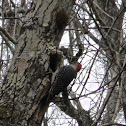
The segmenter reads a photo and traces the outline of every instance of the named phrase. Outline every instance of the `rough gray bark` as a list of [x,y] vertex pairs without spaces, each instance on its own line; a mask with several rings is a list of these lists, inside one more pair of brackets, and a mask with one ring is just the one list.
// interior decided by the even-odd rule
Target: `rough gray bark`
[[[41,106],[42,100],[47,93],[49,89],[50,85],[50,74],[51,70],[50,61],[50,56],[57,53],[55,46],[58,46],[62,36],[64,29],[67,24],[71,10],[74,4],[74,0],[69,0],[71,1],[65,0],[61,1],[53,0],[48,1],[36,0],[33,4],[30,11],[27,13],[22,25],[19,38],[17,42],[13,59],[9,70],[7,75],[4,80],[0,96],[1,96],[0,105],[0,126],[10,125],[17,126],[17,125],[28,126],[34,125],[35,126],[41,126],[42,118],[45,112],[44,110],[48,106]],[[62,57],[62,54],[56,54],[59,55]]]

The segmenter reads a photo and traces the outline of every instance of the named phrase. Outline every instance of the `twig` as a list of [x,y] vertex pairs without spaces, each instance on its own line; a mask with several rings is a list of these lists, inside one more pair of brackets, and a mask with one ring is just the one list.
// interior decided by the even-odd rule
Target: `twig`
[[112,87],[113,88],[108,89],[110,90],[107,95],[101,107],[95,120],[93,124],[92,125],[92,126],[96,126],[101,117],[102,114],[105,108],[112,93],[116,85],[116,84],[121,76],[121,75],[124,70],[126,66],[126,64],[125,64],[121,71],[116,78],[115,82]]
[[[119,93],[116,105],[114,115],[113,113],[112,123],[114,123],[114,119],[115,119],[117,115],[119,110],[119,106],[121,102],[122,93],[123,91],[121,90],[123,90],[124,76],[122,73],[122,79],[121,84],[119,89]],[[126,54],[125,56],[123,64],[123,68],[125,66],[126,62]]]
[[86,79],[82,89],[80,95],[80,97],[85,87],[85,85],[86,85],[88,80],[90,76],[91,71],[95,62],[97,56],[99,52],[99,49],[101,48],[99,48],[96,53],[92,63],[89,70],[88,75]]
[[109,17],[113,20],[115,19],[110,15],[107,13],[102,9],[101,8],[98,4],[95,4],[97,3],[93,1],[93,2],[95,5],[96,6],[97,6],[99,10],[105,14],[105,15]]
[[15,46],[17,44],[16,40],[4,29],[0,26],[0,31],[12,42]]
[[13,55],[14,53],[14,48],[13,48],[11,44],[10,46],[10,44],[4,35],[0,32],[1,37],[2,37],[5,42],[5,45],[9,48],[12,53]]
[[105,38],[106,38],[112,29],[116,22],[120,16],[121,15],[123,14],[124,15],[126,8],[125,6],[116,17],[111,26],[107,33],[106,32]]

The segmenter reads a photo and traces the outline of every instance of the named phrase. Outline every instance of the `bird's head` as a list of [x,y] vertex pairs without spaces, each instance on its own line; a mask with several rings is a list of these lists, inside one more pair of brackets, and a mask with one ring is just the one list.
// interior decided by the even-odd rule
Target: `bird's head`
[[75,62],[70,65],[77,71],[75,72],[79,72],[82,67],[82,66],[79,62]]

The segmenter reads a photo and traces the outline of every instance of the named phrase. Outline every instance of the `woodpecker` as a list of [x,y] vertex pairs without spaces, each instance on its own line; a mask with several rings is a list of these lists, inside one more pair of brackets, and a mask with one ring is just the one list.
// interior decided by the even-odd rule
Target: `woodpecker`
[[59,69],[54,78],[54,81],[53,81],[48,95],[47,102],[49,102],[53,99],[55,95],[57,95],[65,89],[70,83],[75,77],[76,79],[77,73],[78,72],[79,72],[82,66],[80,63],[76,62],[76,63],[69,65],[63,66]]

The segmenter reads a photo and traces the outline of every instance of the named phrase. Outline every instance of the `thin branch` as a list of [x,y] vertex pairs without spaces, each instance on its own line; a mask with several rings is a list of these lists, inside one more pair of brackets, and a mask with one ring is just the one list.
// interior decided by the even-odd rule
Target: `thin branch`
[[12,53],[13,55],[15,50],[14,49],[10,44],[7,39],[4,35],[4,33],[3,35],[0,31],[1,38],[2,37],[5,42],[5,43],[8,47]]
[[126,67],[126,64],[125,64],[121,71],[116,78],[116,79],[112,87],[112,88],[109,89],[109,92],[108,92],[106,97],[100,109],[94,122],[92,126],[96,126],[101,117],[102,114],[105,108],[112,93],[118,81]]
[[[92,120],[89,114],[91,114],[87,111],[86,111],[83,109],[80,110],[75,108],[68,99],[68,92],[65,90],[64,89],[63,95],[63,99],[61,97],[62,101],[63,102],[54,102],[61,110],[71,117],[77,120],[78,124],[80,125],[78,126],[84,126],[85,123],[86,125],[87,126],[91,126],[92,122]],[[63,100],[65,99],[66,99],[68,100]],[[58,97],[57,99],[59,99]]]
[[120,106],[122,94],[123,89],[122,91],[123,86],[123,82],[122,81],[119,89],[119,95],[118,96],[116,105],[114,115],[113,113],[112,121],[110,122],[114,123],[114,121],[120,109]]
[[122,18],[126,10],[126,7],[123,7],[123,8],[118,15],[117,15],[110,28],[106,34],[105,37],[106,38],[114,26],[117,20],[118,20],[121,16]]
[[97,8],[107,16],[113,20],[114,20],[114,18],[103,10],[98,4],[95,4],[97,3],[93,1],[94,5],[98,7]]
[[[94,58],[93,59],[92,63],[89,70],[88,75],[83,86],[83,87],[79,96],[81,96],[82,93],[85,87],[85,85],[86,85],[91,73],[91,71],[95,62],[96,59],[99,52],[99,49],[101,48],[99,48],[96,53]],[[82,79],[82,81],[83,81],[83,80]]]
[[[14,16],[12,17],[14,17],[15,13],[12,9],[11,11],[6,11],[6,13],[4,13],[4,16],[9,18],[10,17]],[[26,12],[23,7],[21,7],[17,9],[17,13],[20,14],[20,13],[24,14]],[[0,11],[0,17],[2,15]],[[1,6],[0,8],[2,8]]]
[[15,46],[17,44],[16,40],[4,29],[0,26],[0,31],[12,42]]

